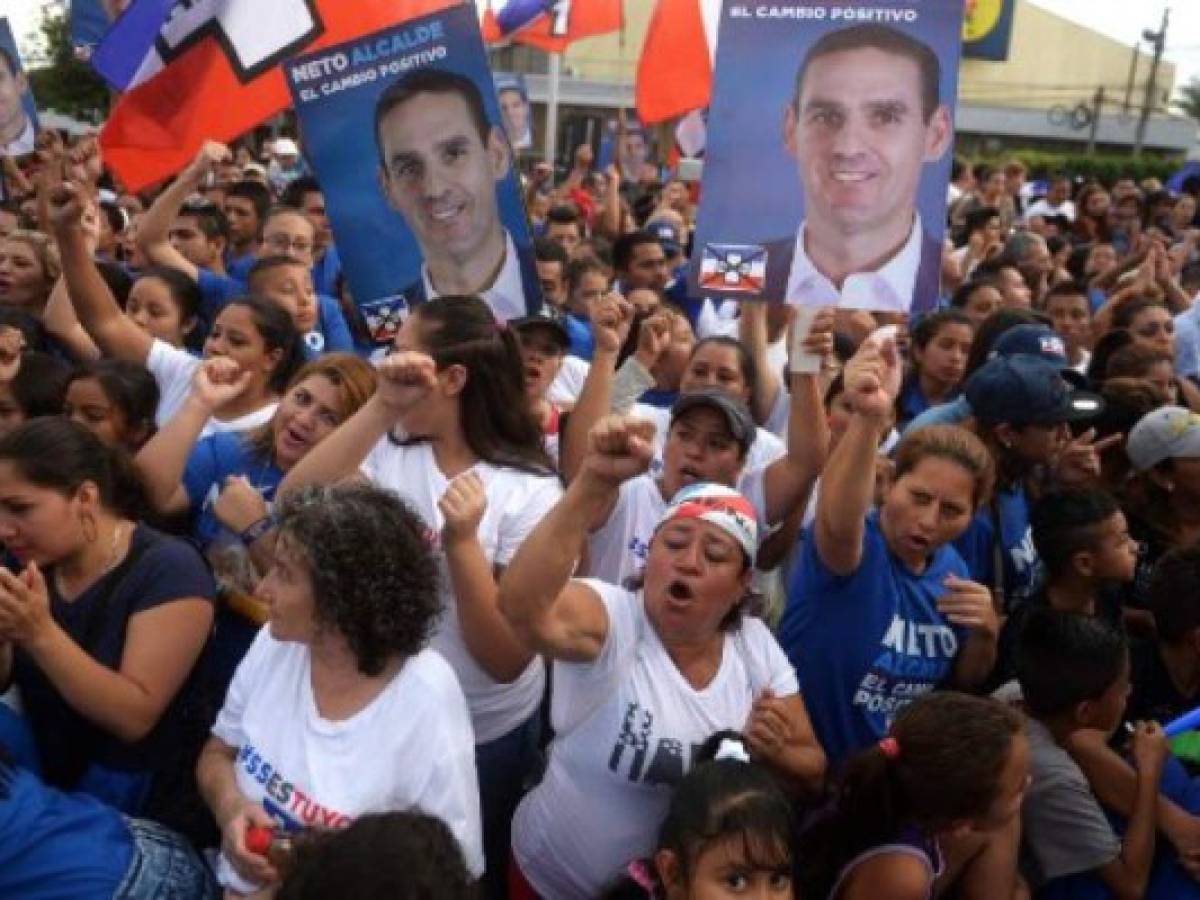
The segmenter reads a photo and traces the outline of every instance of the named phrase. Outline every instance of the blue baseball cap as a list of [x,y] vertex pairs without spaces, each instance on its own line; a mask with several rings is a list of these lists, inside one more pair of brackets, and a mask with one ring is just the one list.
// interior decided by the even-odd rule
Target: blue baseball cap
[[1060,367],[1044,357],[1027,354],[994,357],[971,375],[964,387],[964,395],[975,416],[984,421],[994,423],[1008,423],[1016,426],[1035,425],[1054,425],[1084,421],[1098,415],[1104,408],[1104,400],[1099,396],[1089,392],[1072,389],[1063,378]]
[[1072,368],[1068,359],[1065,344],[1061,337],[1048,326],[1039,324],[1023,324],[1012,327],[998,336],[993,344],[989,359],[1002,356],[1027,355],[1039,357],[1057,366],[1063,376],[1073,386],[1079,388],[1087,388],[1087,378]]

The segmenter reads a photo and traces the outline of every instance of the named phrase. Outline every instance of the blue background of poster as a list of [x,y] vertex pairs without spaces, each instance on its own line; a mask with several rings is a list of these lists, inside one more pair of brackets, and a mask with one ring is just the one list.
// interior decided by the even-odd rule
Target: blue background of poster
[[111,23],[108,16],[100,0],[71,0],[70,11],[71,41],[76,48],[83,48],[90,52],[98,44]]
[[[6,49],[17,62],[18,66],[24,71],[24,65],[19,53],[9,22],[8,18],[0,18],[0,45]],[[35,99],[31,89],[24,91],[22,98],[22,104],[26,113],[33,121],[36,130],[38,126],[38,117]]]
[[[378,69],[381,64],[439,45],[446,47],[446,55],[428,66],[466,75],[480,88],[488,121],[503,131],[498,104],[474,6],[462,3],[435,14],[414,18],[360,39],[297,57],[282,66],[299,116],[303,149],[322,187],[341,260],[357,305],[388,297],[420,278],[422,260],[419,246],[399,213],[389,206],[378,181],[379,162],[374,135],[374,106],[381,93],[405,73],[398,71],[321,97],[319,84]],[[340,52],[350,54],[354,48],[373,48],[379,40],[434,21],[441,21],[445,37],[389,57],[339,70],[330,79],[297,81],[295,71],[310,62],[324,60]],[[518,246],[532,244],[514,168],[496,185],[500,218]],[[317,98],[312,100],[305,90],[316,91]]]
[[[738,18],[730,13],[739,8],[753,13],[757,7],[796,9],[884,9],[913,10],[918,15],[914,24],[881,22],[916,37],[931,46],[941,62],[940,99],[953,110],[957,92],[959,48],[961,44],[962,0],[877,0],[870,4],[849,2],[761,3],[727,0],[720,21],[712,101],[710,105],[700,208],[689,281],[694,296],[717,293],[697,286],[700,260],[705,244],[758,244],[796,234],[804,212],[802,188],[796,160],[785,149],[782,130],[783,116],[792,95],[797,69],[813,44],[827,33],[857,24],[859,20]],[[954,149],[952,144],[938,162],[924,165],[916,202],[926,233],[941,241],[946,215],[946,192]],[[782,297],[786,285],[769,283],[762,295]],[[755,299],[754,294],[730,293],[731,298]]]

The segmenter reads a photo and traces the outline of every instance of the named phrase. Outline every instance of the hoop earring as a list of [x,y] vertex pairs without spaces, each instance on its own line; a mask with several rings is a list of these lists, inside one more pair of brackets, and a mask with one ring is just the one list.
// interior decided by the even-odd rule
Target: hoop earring
[[98,530],[95,518],[91,513],[85,513],[80,515],[80,523],[84,538],[88,543],[92,543],[96,541],[98,536]]

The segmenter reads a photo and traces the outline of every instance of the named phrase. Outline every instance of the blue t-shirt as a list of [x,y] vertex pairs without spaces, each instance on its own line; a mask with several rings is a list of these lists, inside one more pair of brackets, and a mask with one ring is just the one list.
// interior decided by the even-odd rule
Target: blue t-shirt
[[789,586],[787,607],[779,628],[779,640],[796,669],[814,730],[832,765],[840,764],[855,752],[883,738],[893,718],[904,706],[941,684],[949,675],[966,631],[950,624],[936,609],[936,600],[947,592],[943,582],[950,574],[966,577],[966,566],[952,546],[939,547],[922,574],[914,573],[888,549],[875,512],[866,516],[861,563],[853,573],[843,576],[833,574],[821,560],[811,527],[802,542],[802,557]]
[[[152,779],[166,767],[180,761],[186,739],[186,705],[194,686],[191,679],[179,690],[154,728],[143,738],[130,744],[103,730],[72,707],[29,655],[18,646],[14,651],[13,680],[20,689],[47,782],[63,789],[84,791],[125,812],[138,815],[150,791]],[[139,524],[134,532],[126,559],[73,600],[67,602],[58,595],[52,573],[47,571],[51,616],[73,641],[98,663],[118,671],[124,652],[128,622],[135,615],[173,601],[191,598],[215,601],[215,583],[205,562],[190,543]]]
[[[1011,488],[997,491],[994,499],[1000,526],[1000,547],[1004,564],[1003,578],[1005,611],[1011,612],[1014,607],[1028,600],[1038,588],[1041,578],[1040,560],[1033,542],[1029,514],[1029,502],[1022,484]],[[967,565],[971,579],[989,587],[995,587],[997,583],[995,568],[996,540],[992,507],[988,505],[979,510],[966,530],[955,542],[955,546]]]
[[573,313],[567,313],[562,320],[567,331],[570,343],[569,353],[590,362],[594,353],[594,338],[589,321],[578,316]]
[[270,503],[284,475],[272,458],[264,459],[253,452],[245,440],[245,435],[233,432],[218,432],[201,439],[189,457],[183,477],[183,484],[188,494],[193,520],[193,537],[206,549],[223,534],[229,535],[213,513],[213,506],[227,478],[234,475],[244,476]]
[[306,359],[311,360],[325,353],[338,352],[355,352],[355,345],[348,324],[337,300],[325,294],[318,294],[319,317],[316,329],[304,335]]
[[921,412],[901,430],[906,434],[910,432],[930,425],[959,424],[972,416],[971,408],[964,395],[960,395],[953,400],[928,408]]
[[201,304],[200,315],[206,326],[210,326],[220,312],[230,301],[247,293],[245,281],[221,275],[200,267],[197,272],[197,283],[201,296]]
[[47,787],[32,772],[0,762],[0,897],[28,900],[109,900],[114,896],[133,860],[133,838],[120,813],[83,794],[65,794]]
[[232,251],[226,252],[225,265],[226,273],[233,279],[244,283],[248,278],[250,270],[258,258],[257,254],[253,249],[238,257],[233,257]]
[[914,420],[924,412],[930,409],[930,405],[920,386],[919,379],[914,377],[909,379],[902,389],[897,401],[897,426],[902,430],[907,423]]

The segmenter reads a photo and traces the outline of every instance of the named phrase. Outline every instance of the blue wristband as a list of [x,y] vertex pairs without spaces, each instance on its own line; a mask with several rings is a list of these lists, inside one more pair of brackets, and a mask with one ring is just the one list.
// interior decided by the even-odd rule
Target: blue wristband
[[274,528],[276,523],[274,517],[268,514],[251,525],[241,532],[239,536],[242,543],[249,546],[265,535]]

